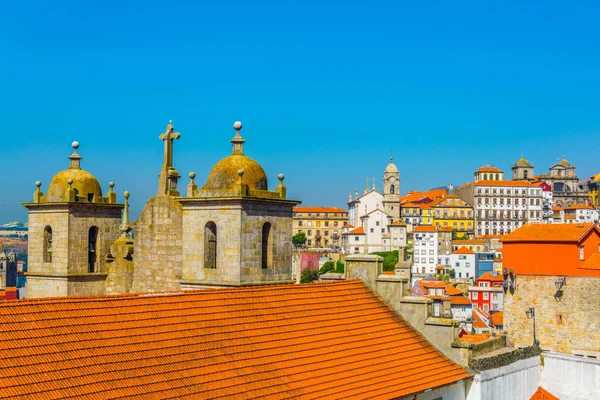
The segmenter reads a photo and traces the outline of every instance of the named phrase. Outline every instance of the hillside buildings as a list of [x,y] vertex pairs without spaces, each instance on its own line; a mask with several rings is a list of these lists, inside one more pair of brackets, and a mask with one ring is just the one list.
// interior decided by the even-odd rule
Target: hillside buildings
[[293,211],[293,235],[303,232],[306,234],[307,240],[306,245],[309,247],[337,247],[341,245],[342,231],[342,227],[348,222],[348,212],[342,209],[333,207],[295,207]]
[[370,189],[368,178],[366,188],[361,196],[356,192],[354,198],[349,195],[348,208],[349,223],[345,228],[342,235],[343,251],[348,254],[359,253],[368,253],[380,251],[402,250],[406,242],[406,226],[400,223],[400,206],[399,202],[400,178],[398,169],[391,158],[383,173],[383,193],[377,190],[374,177]]
[[437,265],[444,265],[448,266],[450,263],[450,256],[452,245],[452,229],[449,227],[438,227],[418,226],[413,229],[413,239],[414,243],[412,273],[412,284],[418,280],[426,277],[426,276],[435,274]]

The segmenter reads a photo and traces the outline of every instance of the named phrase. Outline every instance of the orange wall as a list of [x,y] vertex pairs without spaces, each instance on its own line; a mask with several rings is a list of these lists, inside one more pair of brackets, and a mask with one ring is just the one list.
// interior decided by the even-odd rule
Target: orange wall
[[[529,275],[585,276],[600,276],[600,270],[586,270],[577,268],[581,263],[579,255],[579,244],[574,242],[568,243],[520,242],[516,243],[506,242],[503,245],[503,267],[514,269],[516,274]],[[584,246],[584,258],[586,259],[599,250],[600,238],[596,232],[592,231],[582,242]]]

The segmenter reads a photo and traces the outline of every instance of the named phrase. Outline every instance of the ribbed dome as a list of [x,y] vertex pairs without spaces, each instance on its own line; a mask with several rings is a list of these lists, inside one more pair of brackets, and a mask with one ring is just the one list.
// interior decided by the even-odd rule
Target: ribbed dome
[[48,202],[65,202],[69,200],[68,192],[69,188],[68,182],[69,178],[73,180],[71,187],[75,190],[77,195],[87,201],[89,194],[93,194],[95,199],[99,199],[102,197],[102,193],[100,185],[97,179],[92,174],[87,171],[79,169],[67,169],[56,174],[52,179],[49,185],[48,191],[45,197]]
[[391,158],[390,156],[390,161],[386,168],[384,172],[387,173],[396,173],[399,171],[398,169],[393,162],[392,156]]
[[517,162],[516,165],[519,166],[529,166],[529,162],[522,156]]
[[243,183],[248,185],[249,189],[258,190],[268,190],[267,178],[264,170],[257,162],[242,154],[233,154],[218,162],[212,169],[208,177],[207,181],[202,190],[213,190],[234,189],[236,184],[239,180],[238,170],[244,170]]
[[572,165],[565,159],[567,158],[563,158],[559,163],[559,165],[566,167],[570,167]]

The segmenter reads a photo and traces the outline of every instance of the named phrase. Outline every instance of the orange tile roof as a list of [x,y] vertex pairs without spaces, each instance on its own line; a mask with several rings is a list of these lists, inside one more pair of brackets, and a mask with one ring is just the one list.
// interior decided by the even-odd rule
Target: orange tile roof
[[474,172],[504,172],[502,171],[496,167],[492,166],[483,166],[481,167]]
[[314,207],[303,206],[299,207],[295,207],[293,208],[293,212],[316,213],[346,213],[349,211],[340,208],[332,207]]
[[593,207],[588,205],[576,204],[575,204],[568,207],[566,208],[569,209],[592,209],[590,210],[596,209]]
[[487,186],[520,187],[530,187],[534,185],[527,181],[498,180],[481,180],[483,181],[474,182],[472,186]]
[[539,386],[537,390],[530,399],[531,400],[559,400],[559,398],[553,395],[541,387],[540,388]]
[[566,220],[574,220],[575,218],[574,216],[570,215],[565,215],[564,218]]
[[556,206],[553,206],[552,209],[554,211],[563,211],[564,209],[560,207]]
[[472,304],[470,300],[466,296],[462,295],[464,296],[450,296],[450,299],[451,305],[470,305]]
[[504,236],[501,240],[503,243],[512,242],[578,242],[592,230],[596,230],[600,235],[600,229],[592,223],[579,223],[577,224],[532,224],[523,226]]
[[452,253],[454,254],[475,254],[475,252],[469,249],[464,246],[463,246],[457,250]]
[[[136,295],[122,295],[83,298],[69,297],[0,302],[0,393],[8,398],[137,398],[155,399],[252,398],[260,396],[271,398],[401,398],[472,377],[467,371],[447,358],[422,337],[399,315],[359,279],[336,283],[266,286]],[[333,309],[330,304],[331,297],[341,300]],[[354,340],[358,336],[369,340]]]
[[491,315],[491,321],[493,325],[498,326],[503,326],[503,311],[499,311],[492,314]]
[[588,269],[593,269],[600,270],[600,253],[594,253],[588,257],[588,259],[583,262],[579,267],[579,268]]
[[365,233],[364,229],[361,225],[360,227],[354,229],[349,232],[350,234],[359,235],[364,235]]
[[433,226],[417,226],[414,228],[414,232],[451,232],[453,228],[449,227],[438,227],[440,228]]
[[474,320],[473,325],[473,327],[478,328],[484,329],[489,328],[487,324],[483,321],[476,310],[473,310],[472,316]]
[[406,223],[402,221],[395,221],[392,223],[388,225],[390,226],[406,226]]
[[446,294],[452,297],[456,296],[457,295],[464,295],[462,291],[451,285],[446,285]]
[[459,339],[466,342],[473,344],[481,343],[487,341],[491,339],[488,335],[482,334],[463,334]]
[[482,280],[497,281],[495,282],[503,281],[503,275],[499,273],[495,275],[491,272],[486,272],[483,274],[478,278],[477,277],[477,281]]

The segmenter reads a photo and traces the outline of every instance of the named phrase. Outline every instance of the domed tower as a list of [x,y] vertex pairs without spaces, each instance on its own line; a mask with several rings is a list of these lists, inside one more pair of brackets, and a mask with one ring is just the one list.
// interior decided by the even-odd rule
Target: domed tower
[[529,163],[522,155],[520,159],[512,166],[512,180],[532,180],[534,176],[534,168],[533,164]]
[[400,197],[400,181],[399,170],[393,162],[393,158],[390,156],[390,161],[385,170],[383,175],[384,191],[384,198],[383,200],[384,210],[391,220],[389,223],[400,220],[400,209],[399,205]]
[[181,289],[191,289],[209,286],[232,286],[248,284],[293,282],[292,269],[292,221],[293,207],[301,202],[287,199],[283,173],[277,176],[279,183],[273,192],[269,190],[267,176],[262,166],[244,154],[243,147],[245,140],[239,133],[243,125],[239,121],[234,123],[235,135],[232,141],[232,153],[220,161],[211,169],[206,182],[199,191],[195,183],[195,173],[190,173],[191,180],[187,192],[187,196],[177,199],[182,204],[183,254],[183,270],[181,284]]
[[114,182],[109,182],[110,189],[106,197],[103,197],[101,187],[97,179],[89,172],[81,169],[81,157],[77,152],[80,143],[72,142],[73,152],[69,157],[70,163],[69,168],[56,174],[50,182],[46,196],[41,190],[41,181],[36,182],[33,202],[23,204],[28,210],[29,231],[28,236],[28,297],[37,297],[104,294],[106,274],[105,256],[109,251],[110,244],[119,236],[119,226],[123,205],[116,202],[116,194],[113,190]]

